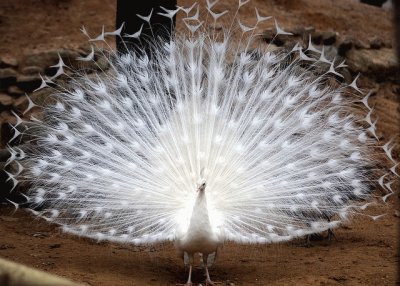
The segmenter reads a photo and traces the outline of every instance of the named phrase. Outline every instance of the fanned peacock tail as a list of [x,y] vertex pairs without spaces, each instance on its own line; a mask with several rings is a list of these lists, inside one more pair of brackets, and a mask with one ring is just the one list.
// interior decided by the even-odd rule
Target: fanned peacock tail
[[[346,65],[325,57],[324,51],[314,47],[310,41],[307,50],[297,43],[290,51],[275,50],[258,42],[257,26],[269,22],[275,25],[277,35],[291,36],[270,18],[261,16],[256,9],[256,25],[247,28],[235,15],[231,23],[221,30],[208,30],[208,24],[215,24],[225,13],[216,14],[212,10],[214,3],[208,3],[207,10],[199,16],[199,5],[192,6],[195,16],[189,16],[190,9],[166,11],[167,18],[182,10],[188,17],[183,21],[187,29],[176,34],[167,42],[158,39],[144,39],[151,45],[151,56],[134,52],[119,54],[110,50],[105,54],[110,66],[107,71],[87,74],[76,71],[69,76],[68,85],[54,85],[55,79],[44,78],[40,88],[51,86],[54,90],[43,110],[43,118],[33,118],[27,130],[20,130],[20,118],[15,126],[16,136],[22,133],[32,138],[27,148],[9,148],[12,155],[8,163],[18,166],[18,172],[9,176],[14,182],[21,181],[31,184],[27,198],[33,212],[50,221],[60,224],[65,231],[93,238],[134,243],[151,243],[174,240],[187,230],[197,194],[195,190],[199,180],[207,181],[207,204],[212,229],[223,235],[224,240],[242,243],[264,243],[282,241],[336,227],[353,215],[361,212],[373,199],[376,187],[381,185],[385,199],[393,193],[387,185],[391,176],[377,163],[386,151],[387,161],[395,164],[390,170],[396,175],[396,164],[391,155],[392,142],[382,146],[375,138],[376,123],[367,96],[357,86],[356,79],[349,85],[333,79],[341,79],[340,69]],[[113,32],[104,32],[96,39],[102,42],[106,34],[120,36],[121,30]],[[58,77],[68,69],[60,57]],[[94,61],[94,47],[91,53],[81,61]]]

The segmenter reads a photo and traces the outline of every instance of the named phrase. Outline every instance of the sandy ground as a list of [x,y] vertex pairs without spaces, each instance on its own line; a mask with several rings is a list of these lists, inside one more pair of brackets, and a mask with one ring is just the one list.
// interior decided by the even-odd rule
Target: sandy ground
[[[374,214],[386,214],[382,219],[375,222],[364,216],[357,217],[351,225],[335,230],[336,238],[332,241],[313,241],[313,247],[305,248],[303,239],[284,244],[259,246],[240,246],[229,244],[225,246],[218,262],[211,270],[213,280],[236,285],[395,285],[399,268],[399,250],[398,237],[399,211],[398,195],[391,197],[387,204],[378,206],[367,213]],[[95,242],[90,240],[63,234],[55,227],[35,218],[23,210],[15,211],[8,207],[0,207],[0,256],[90,285],[173,285],[186,280],[186,271],[171,245],[138,248],[134,246]],[[114,27],[115,1],[41,0],[2,0],[0,4],[0,54],[19,58],[24,55],[55,48],[65,47],[76,48],[85,43],[85,38],[78,31],[83,23],[92,34],[99,33],[103,24],[110,30]],[[257,6],[262,14],[275,15],[284,27],[311,26],[323,30],[335,30],[342,36],[351,36],[367,43],[370,38],[378,35],[389,47],[393,42],[390,13],[381,9],[344,0],[336,1],[321,0],[317,1],[265,1],[259,0],[242,10],[241,17],[254,19],[254,11],[252,7]],[[377,95],[371,99],[376,108],[380,120],[378,125],[385,140],[398,133],[397,124],[399,120],[399,85],[392,82],[377,82],[367,78],[362,81],[364,86],[377,88]],[[221,11],[236,5],[236,1],[223,0],[218,7]],[[201,269],[195,269],[193,280],[197,282],[205,281]],[[183,1],[186,6],[191,1]]]

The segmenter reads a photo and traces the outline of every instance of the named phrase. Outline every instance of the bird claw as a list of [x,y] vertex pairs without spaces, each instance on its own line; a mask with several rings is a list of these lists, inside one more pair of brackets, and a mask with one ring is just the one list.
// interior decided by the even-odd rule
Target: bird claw
[[206,286],[215,286],[215,284],[210,280],[206,280]]
[[328,241],[332,241],[333,239],[337,240],[335,233],[330,229],[328,229]]
[[311,242],[311,235],[307,235],[306,238],[304,245],[304,247],[309,248],[313,246]]
[[209,279],[207,279],[205,283],[206,283],[206,286],[214,286],[221,285],[224,283],[222,282],[214,282]]

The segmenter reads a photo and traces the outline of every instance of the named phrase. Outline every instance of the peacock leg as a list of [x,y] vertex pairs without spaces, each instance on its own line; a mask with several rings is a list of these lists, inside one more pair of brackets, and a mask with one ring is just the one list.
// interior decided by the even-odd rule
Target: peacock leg
[[189,260],[189,273],[187,283],[186,282],[185,286],[191,286],[193,285],[191,279],[192,270],[193,260],[194,260],[193,258],[193,254],[189,254],[188,252]]
[[310,248],[312,246],[311,241],[311,235],[309,234],[307,235],[306,236],[305,242],[304,246],[307,248]]
[[335,233],[332,231],[334,230],[328,229],[328,241],[332,241],[333,239],[337,240]]
[[203,254],[203,262],[205,270],[206,278],[206,285],[215,286],[215,283],[211,281],[209,273],[207,264],[208,258],[208,254]]

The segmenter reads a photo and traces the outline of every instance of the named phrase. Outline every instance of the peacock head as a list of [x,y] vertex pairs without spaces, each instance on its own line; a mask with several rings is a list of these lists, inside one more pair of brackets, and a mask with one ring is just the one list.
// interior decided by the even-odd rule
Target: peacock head
[[206,183],[204,179],[200,180],[197,184],[198,188],[197,186],[197,191],[204,191],[206,187]]

